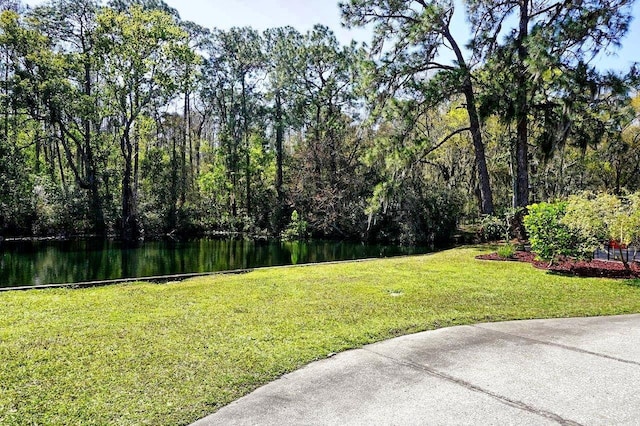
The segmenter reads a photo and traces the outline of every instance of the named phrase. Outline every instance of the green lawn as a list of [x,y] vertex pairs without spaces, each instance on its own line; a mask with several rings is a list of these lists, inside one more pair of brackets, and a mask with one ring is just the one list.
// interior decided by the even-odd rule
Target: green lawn
[[0,424],[133,424],[170,425],[190,423],[285,373],[333,353],[402,334],[458,324],[515,319],[640,313],[640,282],[573,278],[548,274],[526,264],[478,261],[473,258],[483,249],[461,248],[431,255],[356,263],[261,270],[246,274],[210,277],[163,285],[137,284],[88,289],[0,293]]

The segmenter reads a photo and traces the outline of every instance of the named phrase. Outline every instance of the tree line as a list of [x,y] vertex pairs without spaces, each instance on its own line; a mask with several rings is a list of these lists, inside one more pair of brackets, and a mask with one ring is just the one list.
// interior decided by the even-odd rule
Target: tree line
[[[604,73],[593,65],[597,58],[620,41],[629,27],[631,0],[550,1],[508,0],[497,5],[493,1],[355,0],[340,5],[345,25],[373,27],[372,45],[341,45],[330,28],[318,25],[304,34],[289,26],[260,32],[250,28],[208,29],[184,20],[161,0],[54,0],[31,9],[14,0],[0,0],[0,236],[113,234],[127,241],[156,236],[238,232],[256,235],[279,235],[287,229],[301,229],[314,237],[383,240],[411,244],[447,240],[461,220],[504,213],[534,201],[556,199],[585,189],[620,193],[637,190],[640,183],[640,140],[638,78],[634,67],[627,73]],[[456,14],[465,14],[473,35],[470,42],[451,25]]]

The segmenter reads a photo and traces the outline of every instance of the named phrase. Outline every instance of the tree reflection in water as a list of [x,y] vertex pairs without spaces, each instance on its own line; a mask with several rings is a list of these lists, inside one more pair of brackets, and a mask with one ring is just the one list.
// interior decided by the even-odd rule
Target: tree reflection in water
[[56,241],[5,241],[0,244],[0,287],[62,283],[68,283],[192,273],[200,273],[253,268],[259,267],[309,263],[426,253],[429,249],[416,247],[399,247],[346,242],[310,241],[283,242],[277,241],[255,241],[239,239],[216,240],[210,239],[187,241],[154,241],[126,247],[116,241],[95,240],[62,242]]

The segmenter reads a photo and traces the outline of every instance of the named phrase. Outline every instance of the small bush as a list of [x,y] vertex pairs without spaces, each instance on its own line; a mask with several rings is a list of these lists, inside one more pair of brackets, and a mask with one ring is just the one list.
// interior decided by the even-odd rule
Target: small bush
[[583,257],[587,257],[591,254],[606,241],[608,240],[607,225],[607,217],[619,210],[620,201],[617,197],[609,195],[602,195],[593,197],[588,194],[569,196],[565,215],[562,219],[562,223],[566,225],[580,236],[580,244],[579,251],[583,253]]
[[561,221],[565,215],[567,204],[566,202],[556,202],[554,203],[544,203],[534,204],[528,207],[529,214],[524,219],[524,223],[526,230],[530,237],[531,248],[541,259],[553,262],[561,256],[575,256],[580,254],[577,248],[579,240],[578,234]]
[[510,243],[506,243],[508,244],[502,246],[498,249],[497,253],[500,258],[507,259],[512,258],[515,253],[515,246]]
[[503,239],[508,236],[507,232],[508,232],[507,226],[505,220],[497,216],[489,215],[483,218],[481,222],[480,235],[483,241],[495,241]]

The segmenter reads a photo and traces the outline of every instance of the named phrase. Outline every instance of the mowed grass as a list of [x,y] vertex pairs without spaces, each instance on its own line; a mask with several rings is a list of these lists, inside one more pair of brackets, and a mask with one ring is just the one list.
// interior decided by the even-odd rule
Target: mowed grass
[[135,424],[164,425],[187,424],[214,411],[263,384],[326,355],[403,334],[458,324],[516,319],[640,313],[640,282],[573,278],[549,274],[522,263],[476,261],[473,257],[487,249],[461,248],[431,255],[342,264],[262,270],[246,274],[210,277],[163,285],[137,284],[88,289],[0,293],[0,425],[45,424]]

